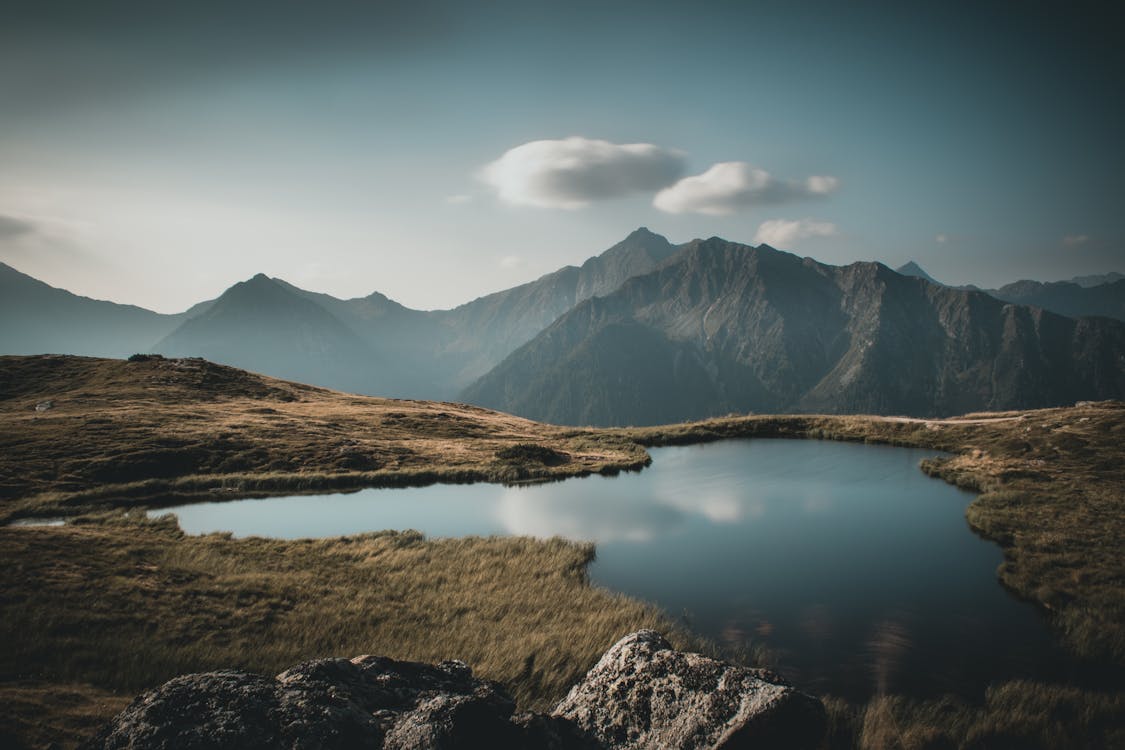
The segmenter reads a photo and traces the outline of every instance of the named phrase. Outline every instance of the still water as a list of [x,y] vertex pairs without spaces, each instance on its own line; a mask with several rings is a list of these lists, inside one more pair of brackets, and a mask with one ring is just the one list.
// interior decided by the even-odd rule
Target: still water
[[760,439],[651,450],[653,465],[640,473],[520,487],[481,484],[369,490],[354,493],[193,504],[157,512],[175,512],[187,533],[220,532],[289,538],[329,536],[383,529],[416,529],[430,536],[501,535],[559,536],[597,542],[597,560],[589,570],[594,583],[656,603],[692,630],[729,646],[765,650],[781,672],[804,689],[860,700],[880,691],[926,696],[952,692],[979,699],[987,683],[1011,678],[1068,679],[1075,668],[1057,649],[1038,610],[1014,598],[999,585],[995,572],[1002,559],[999,547],[972,534],[963,513],[972,496],[921,473],[917,463],[934,452],[833,442]]

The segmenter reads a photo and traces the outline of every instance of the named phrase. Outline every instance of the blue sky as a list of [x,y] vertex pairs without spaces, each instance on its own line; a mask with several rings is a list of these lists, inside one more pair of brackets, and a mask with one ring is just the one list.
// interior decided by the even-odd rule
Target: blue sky
[[61,3],[7,2],[0,43],[0,260],[73,292],[176,311],[260,271],[345,298],[378,290],[412,307],[449,307],[597,254],[642,224],[676,242],[711,236],[770,244],[834,264],[876,259],[894,266],[914,258],[940,280],[995,285],[1020,278],[1054,279],[1125,268],[1123,59],[1109,5],[782,3],[452,3],[142,2]]

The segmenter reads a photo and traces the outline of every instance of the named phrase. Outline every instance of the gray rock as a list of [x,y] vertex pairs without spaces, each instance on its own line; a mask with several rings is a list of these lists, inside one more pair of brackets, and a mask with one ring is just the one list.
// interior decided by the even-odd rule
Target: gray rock
[[499,685],[473,677],[470,669],[461,662],[444,662],[436,666],[363,655],[355,659],[323,659],[303,663],[271,679],[246,672],[226,671],[181,676],[139,696],[82,748],[90,750],[128,749],[132,750],[213,749],[325,748],[473,748],[489,737],[486,747],[520,747],[524,733],[510,721],[515,702]]
[[819,700],[794,690],[769,671],[734,666],[697,654],[674,651],[664,637],[648,629],[624,637],[613,646],[555,709],[553,716],[569,719],[595,737],[606,748],[657,748],[666,749],[816,747],[823,735],[826,714]]
[[654,631],[642,631],[619,641],[552,714],[516,713],[514,700],[499,684],[474,677],[468,665],[452,660],[435,666],[374,656],[307,661],[271,678],[238,671],[220,671],[179,677],[141,695],[81,748],[85,750],[229,750],[384,748],[391,750],[603,750],[607,748],[683,748],[740,747],[753,740],[755,747],[802,747],[808,737],[819,738],[824,724],[820,703],[785,686],[769,673],[727,665],[699,655],[676,652]]

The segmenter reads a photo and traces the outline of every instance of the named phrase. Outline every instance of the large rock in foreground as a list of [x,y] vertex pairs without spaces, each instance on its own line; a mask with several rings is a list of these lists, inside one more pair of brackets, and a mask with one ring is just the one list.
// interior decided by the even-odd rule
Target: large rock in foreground
[[452,660],[434,666],[363,655],[355,659],[327,659],[305,662],[272,679],[235,670],[181,676],[139,696],[83,748],[125,750],[222,749],[239,750],[381,748],[405,750],[428,748],[592,748],[565,720],[548,717],[513,717],[515,702],[500,685],[473,677],[469,666]]
[[664,638],[652,630],[643,630],[623,638],[601,657],[600,661],[555,709],[554,716],[569,719],[594,736],[605,748],[797,748],[817,746],[824,733],[825,715],[821,701],[792,689],[769,671],[734,666],[698,654],[675,651]]
[[388,750],[457,750],[461,748],[592,750],[615,748],[668,748],[801,747],[818,741],[823,727],[823,709],[817,700],[796,692],[766,672],[731,666],[697,654],[677,652],[654,631],[641,631],[618,641],[552,714],[514,714],[515,702],[499,684],[475,678],[466,664],[453,661],[434,666],[370,656],[309,661],[271,678],[233,670],[181,676],[141,695],[86,744],[82,750],[229,750],[384,748]]

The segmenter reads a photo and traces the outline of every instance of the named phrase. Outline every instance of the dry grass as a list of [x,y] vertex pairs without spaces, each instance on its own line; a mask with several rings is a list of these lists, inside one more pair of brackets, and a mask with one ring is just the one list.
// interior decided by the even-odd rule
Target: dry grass
[[[130,695],[186,672],[235,667],[272,675],[304,659],[370,653],[430,662],[457,657],[472,665],[477,674],[505,682],[524,706],[542,708],[560,698],[614,639],[644,626],[668,631],[683,645],[694,645],[654,608],[589,585],[585,570],[594,548],[561,540],[538,541],[525,538],[478,538],[427,540],[415,533],[388,532],[318,540],[231,539],[228,535],[186,536],[171,520],[111,515],[57,528],[0,528],[0,588],[4,593],[0,636],[0,672],[6,685],[36,683],[45,700],[56,700],[57,687],[82,682],[115,696]],[[108,713],[90,712],[88,718],[104,721],[121,701],[102,701]],[[27,706],[36,689],[28,687],[19,710]]]
[[[463,658],[484,675],[506,682],[527,707],[550,704],[619,635],[643,626],[672,627],[661,614],[640,603],[590,587],[584,577],[590,546],[524,539],[425,540],[413,534],[368,534],[338,539],[293,541],[185,536],[172,524],[121,511],[197,497],[231,497],[450,481],[527,481],[642,467],[649,459],[642,447],[752,436],[852,440],[934,448],[956,454],[923,467],[933,475],[981,493],[967,512],[971,525],[1004,547],[1003,584],[1048,608],[1066,643],[1081,654],[1125,664],[1125,404],[1109,403],[1004,415],[1005,421],[898,421],[875,417],[745,416],[645,429],[583,430],[556,428],[468,406],[357,397],[266,378],[198,361],[126,362],[69,357],[0,357],[0,520],[29,515],[68,515],[74,522],[62,528],[0,528],[0,699],[4,744],[70,742],[117,709],[125,696],[182,672],[236,665],[270,674],[305,658],[373,652],[411,659]],[[833,747],[1027,747],[1064,745],[1121,746],[1122,694],[1102,695],[1068,687],[1013,683],[993,688],[981,706],[884,698],[858,710],[833,701]]]
[[[149,360],[133,362],[76,357],[0,357],[0,522],[27,515],[76,515],[100,507],[177,502],[199,496],[235,497],[394,485],[481,481],[512,482],[549,479],[643,467],[649,460],[644,450],[629,440],[610,436],[574,441],[565,430],[467,405],[361,397],[282,381],[199,360]],[[507,448],[534,443],[552,459],[545,462],[525,453],[512,460]],[[52,402],[47,411],[36,411],[36,404]]]
[[1049,686],[1023,681],[1013,681],[989,688],[981,705],[972,705],[952,697],[926,701],[911,701],[898,696],[882,696],[857,709],[835,700],[826,701],[830,728],[824,745],[833,750],[942,750],[949,747],[982,750],[1005,748],[1024,750],[1109,750],[1125,746],[1125,693],[1101,694],[1064,686]]

